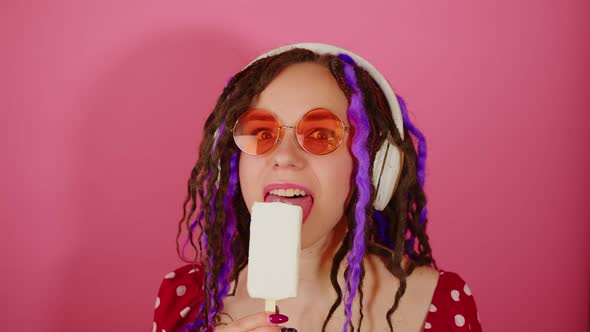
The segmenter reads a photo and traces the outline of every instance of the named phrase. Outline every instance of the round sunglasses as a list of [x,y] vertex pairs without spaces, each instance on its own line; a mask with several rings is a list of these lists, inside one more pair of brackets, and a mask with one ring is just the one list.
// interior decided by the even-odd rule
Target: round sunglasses
[[309,111],[300,118],[295,126],[285,126],[281,120],[271,112],[260,109],[248,110],[239,117],[232,130],[234,141],[241,151],[251,155],[259,155],[269,151],[280,144],[286,128],[293,128],[300,147],[307,152],[318,155],[324,155],[332,152],[340,146],[344,138],[344,133],[350,130],[336,113],[323,108],[317,108]]

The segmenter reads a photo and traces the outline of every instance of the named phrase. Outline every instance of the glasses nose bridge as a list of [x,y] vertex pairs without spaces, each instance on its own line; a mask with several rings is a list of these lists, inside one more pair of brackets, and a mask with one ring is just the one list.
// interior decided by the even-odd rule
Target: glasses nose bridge
[[290,126],[282,125],[284,126],[280,126],[278,127],[280,131],[283,131],[285,129],[290,129],[288,128],[295,129],[296,129],[296,126]]
[[293,125],[289,126],[287,125],[283,125],[278,127],[279,133],[278,140],[276,144],[280,144],[284,141],[286,133],[286,129],[293,129],[294,133],[293,134],[293,140],[294,138],[296,144],[301,148],[302,148],[296,133],[297,127],[297,125]]

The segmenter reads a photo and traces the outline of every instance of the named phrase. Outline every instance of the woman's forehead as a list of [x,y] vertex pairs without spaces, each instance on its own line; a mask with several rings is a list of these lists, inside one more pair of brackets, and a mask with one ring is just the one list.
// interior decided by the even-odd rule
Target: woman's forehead
[[265,109],[273,112],[277,114],[286,122],[293,122],[308,111],[317,108],[327,108],[338,114],[342,119],[346,119],[347,115],[348,101],[344,93],[339,86],[329,69],[321,65],[312,63],[292,64],[280,72],[260,94],[252,100],[251,107]]

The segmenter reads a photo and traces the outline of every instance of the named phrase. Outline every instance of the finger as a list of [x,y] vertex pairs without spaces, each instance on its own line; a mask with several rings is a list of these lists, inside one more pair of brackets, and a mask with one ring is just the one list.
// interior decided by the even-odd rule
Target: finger
[[250,332],[280,332],[287,329],[283,326],[268,326],[266,327],[260,327],[247,331]]
[[[228,332],[243,332],[252,330],[257,328],[264,327],[273,327],[284,322],[288,320],[287,316],[267,313],[268,312],[263,312],[243,317],[226,326],[219,331]],[[279,329],[276,331],[280,331],[280,327]]]

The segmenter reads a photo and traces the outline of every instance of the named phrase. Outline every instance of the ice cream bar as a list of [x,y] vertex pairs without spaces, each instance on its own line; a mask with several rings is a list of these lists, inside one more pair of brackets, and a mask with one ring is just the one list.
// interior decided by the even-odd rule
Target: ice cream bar
[[255,202],[252,208],[250,230],[249,255],[247,281],[247,290],[251,298],[266,299],[265,310],[274,312],[276,300],[295,297],[297,295],[299,266],[300,242],[302,219],[302,210],[300,206],[277,202]]

